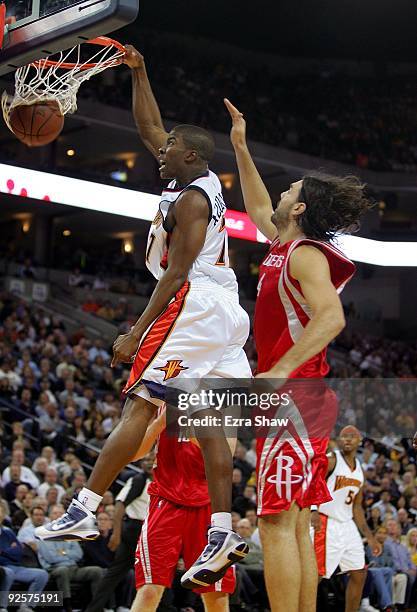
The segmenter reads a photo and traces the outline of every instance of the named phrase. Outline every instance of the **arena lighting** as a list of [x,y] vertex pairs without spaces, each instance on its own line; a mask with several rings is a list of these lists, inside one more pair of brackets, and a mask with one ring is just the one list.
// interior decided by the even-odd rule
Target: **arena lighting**
[[[45,201],[134,218],[149,221],[153,220],[157,211],[160,198],[156,195],[57,175],[8,165],[0,164],[0,193],[13,194]],[[417,267],[417,242],[384,242],[367,239],[356,236],[339,236],[335,243],[346,255],[355,261],[380,266]],[[247,214],[229,209],[226,219],[226,226],[231,237],[257,242],[266,242],[265,238],[250,220]]]

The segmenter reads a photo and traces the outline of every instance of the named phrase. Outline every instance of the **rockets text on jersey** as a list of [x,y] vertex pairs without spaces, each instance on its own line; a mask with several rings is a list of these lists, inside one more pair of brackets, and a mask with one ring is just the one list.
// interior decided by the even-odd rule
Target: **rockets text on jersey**
[[[303,245],[313,246],[321,250],[328,260],[332,282],[339,293],[354,273],[355,265],[336,248],[328,243],[307,239],[300,239],[295,241],[290,241],[281,246],[278,240],[273,241],[259,271],[258,296],[255,309],[254,332],[258,356],[258,373],[267,372],[289,350],[300,337],[311,316],[311,311],[304,299],[300,285],[290,274],[290,258],[295,249]],[[326,360],[326,350],[324,349],[291,374],[291,378],[318,378],[326,375],[329,369]]]
[[207,169],[207,172],[200,176],[184,187],[178,188],[175,181],[171,181],[167,188],[163,190],[157,214],[150,228],[148,238],[145,260],[147,267],[157,280],[161,278],[168,265],[170,234],[169,228],[166,227],[166,219],[169,211],[175,204],[182,194],[190,190],[195,190],[199,192],[206,198],[208,205],[208,223],[204,245],[189,272],[188,280],[199,279],[209,279],[228,289],[237,292],[237,282],[233,270],[229,267],[228,238],[225,222],[226,205],[223,199],[221,184],[216,174]]
[[319,512],[341,522],[345,522],[353,519],[353,503],[356,496],[364,484],[364,474],[359,460],[356,457],[355,464],[355,468],[352,470],[339,450],[335,450],[336,463],[332,473],[327,477],[327,485],[333,500],[320,505]]

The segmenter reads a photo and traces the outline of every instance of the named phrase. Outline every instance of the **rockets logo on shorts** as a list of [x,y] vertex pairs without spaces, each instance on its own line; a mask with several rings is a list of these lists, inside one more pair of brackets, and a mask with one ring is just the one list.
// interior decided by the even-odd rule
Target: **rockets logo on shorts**
[[304,477],[293,473],[292,468],[295,462],[293,457],[285,455],[282,452],[275,458],[276,462],[276,474],[268,477],[267,481],[276,485],[276,490],[279,497],[291,502],[292,498],[292,485],[302,482]]
[[181,366],[182,360],[168,360],[165,366],[156,368],[153,369],[165,372],[163,382],[168,380],[176,377],[183,371],[190,368]]

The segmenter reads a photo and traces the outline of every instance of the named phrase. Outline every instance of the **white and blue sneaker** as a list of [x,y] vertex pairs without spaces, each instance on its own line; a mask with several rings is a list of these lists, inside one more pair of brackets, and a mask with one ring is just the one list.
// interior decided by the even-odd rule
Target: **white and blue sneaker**
[[233,564],[242,560],[247,554],[249,550],[249,546],[239,535],[232,531],[215,527],[211,527],[208,532],[208,543],[200,556],[186,573],[181,577],[181,584],[184,588],[193,589],[210,585],[215,583],[223,577],[229,567]]
[[73,499],[66,512],[59,518],[35,529],[35,538],[42,540],[94,540],[99,536],[99,532],[95,515],[76,499]]

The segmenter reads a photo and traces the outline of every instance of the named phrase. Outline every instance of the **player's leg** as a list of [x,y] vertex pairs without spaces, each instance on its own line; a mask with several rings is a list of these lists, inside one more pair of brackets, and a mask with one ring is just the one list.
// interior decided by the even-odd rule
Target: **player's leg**
[[361,602],[363,590],[366,578],[366,568],[360,570],[356,570],[349,572],[349,578],[346,591],[345,600],[345,612],[356,612],[359,610]]
[[304,508],[299,512],[297,520],[296,531],[297,540],[301,566],[302,570],[301,579],[299,609],[305,612],[315,612],[316,608],[318,579],[318,574],[316,558],[310,534],[311,513],[309,508]]
[[[182,586],[193,589],[198,585],[202,586],[215,583],[224,575],[228,567],[243,558],[248,553],[248,546],[242,538],[232,531],[231,516],[233,458],[224,432],[221,427],[194,428],[203,454],[212,508],[211,525],[209,532],[208,545],[181,579]],[[223,349],[205,378],[210,382],[209,388],[219,394],[232,390],[237,390],[242,378],[249,382],[251,371],[247,358],[243,350],[249,331],[248,315],[239,305],[237,296],[228,297],[224,291],[217,298],[214,323],[221,321],[221,325],[209,326],[211,338],[218,337],[218,344],[223,344]],[[196,413],[197,417],[208,415],[219,418],[219,412],[205,407]]]
[[217,592],[212,592],[208,593],[203,593],[202,598],[205,612],[229,612],[229,596],[227,593]]
[[71,536],[71,539],[90,539],[99,536],[94,514],[105,491],[109,489],[114,480],[120,472],[134,457],[143,439],[150,421],[154,415],[157,407],[140,396],[133,399],[127,398],[120,421],[107,440],[99,455],[92,472],[85,486],[78,495],[78,499],[74,499],[65,514],[57,520],[36,529],[36,537],[45,540],[51,539],[56,540]]
[[259,522],[259,528],[264,556],[265,580],[270,604],[272,612],[299,612],[301,581],[301,561],[297,538],[297,520],[301,509],[294,503],[289,510],[260,517]]
[[353,520],[341,524],[344,530],[339,532],[339,539],[344,543],[344,551],[339,563],[340,568],[342,572],[349,572],[349,577],[345,599],[345,612],[358,612],[360,605],[364,586],[366,578],[365,559],[364,547],[362,541],[359,531]]
[[155,612],[157,609],[164,592],[165,587],[160,585],[151,584],[147,584],[140,587],[137,592],[136,596],[131,608],[131,612]]
[[[222,428],[217,428],[214,435],[212,427],[196,427],[195,432],[203,455],[212,509],[212,514],[221,513],[227,513],[230,517],[230,521],[226,520],[223,524],[218,522],[216,526],[222,527],[231,530],[232,481],[233,465],[233,460],[229,445],[227,441],[226,436]],[[218,412],[212,409],[208,409],[198,412],[198,418],[206,416],[214,418],[218,418]]]

